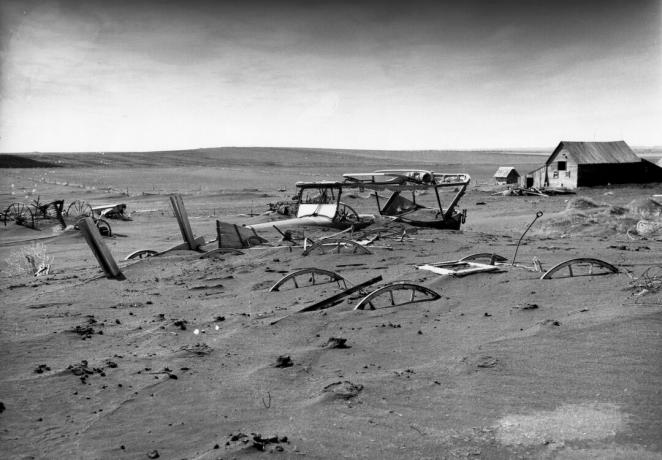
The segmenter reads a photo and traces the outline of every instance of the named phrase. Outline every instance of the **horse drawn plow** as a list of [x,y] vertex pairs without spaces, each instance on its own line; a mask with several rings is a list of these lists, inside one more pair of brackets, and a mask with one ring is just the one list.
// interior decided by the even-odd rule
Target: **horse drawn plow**
[[64,200],[56,200],[46,203],[42,203],[38,198],[31,203],[27,204],[20,202],[16,202],[9,205],[1,214],[0,218],[5,226],[12,223],[36,230],[40,230],[46,227],[50,227],[55,223],[59,224],[63,230],[70,224],[77,228],[80,220],[86,217],[92,217],[101,234],[105,236],[112,236],[112,231],[110,225],[106,220],[95,216],[93,209],[90,204],[82,200],[76,200],[72,202],[65,208],[65,204]]

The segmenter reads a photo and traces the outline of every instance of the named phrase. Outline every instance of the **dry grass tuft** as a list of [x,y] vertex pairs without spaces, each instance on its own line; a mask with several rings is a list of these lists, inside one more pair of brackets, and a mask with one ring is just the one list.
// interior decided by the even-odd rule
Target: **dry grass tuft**
[[12,251],[9,255],[6,261],[8,273],[15,276],[27,275],[34,276],[41,276],[49,273],[53,261],[53,257],[48,255],[45,247],[43,243],[34,243],[30,246],[22,246]]

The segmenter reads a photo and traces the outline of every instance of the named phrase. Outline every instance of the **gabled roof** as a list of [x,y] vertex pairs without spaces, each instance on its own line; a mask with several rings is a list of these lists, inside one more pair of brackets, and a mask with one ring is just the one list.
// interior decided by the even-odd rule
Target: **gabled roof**
[[517,170],[513,167],[501,166],[503,167],[499,167],[493,176],[497,178],[502,177],[508,177],[512,172],[516,173],[514,174],[519,177],[521,175],[516,171]]
[[578,164],[602,164],[625,163],[639,163],[641,160],[630,148],[624,141],[604,142],[579,142],[561,141],[547,161],[546,164],[552,163],[561,151],[565,151],[572,160]]

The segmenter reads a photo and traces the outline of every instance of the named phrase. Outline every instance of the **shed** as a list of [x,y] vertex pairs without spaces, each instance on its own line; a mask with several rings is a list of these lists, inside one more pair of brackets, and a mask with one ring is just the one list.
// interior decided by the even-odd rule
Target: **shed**
[[495,179],[497,184],[514,184],[518,183],[520,175],[514,167],[504,166],[500,166],[497,170],[493,176]]
[[624,141],[604,142],[581,142],[561,141],[543,165],[528,174],[524,181],[526,186],[540,188],[548,187],[574,189],[581,186],[590,186],[627,183],[640,183],[662,181],[662,169],[653,164],[638,157]]

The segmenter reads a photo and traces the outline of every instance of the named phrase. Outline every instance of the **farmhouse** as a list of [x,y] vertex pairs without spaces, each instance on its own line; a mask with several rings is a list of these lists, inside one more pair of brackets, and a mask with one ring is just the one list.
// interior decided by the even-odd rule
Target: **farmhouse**
[[604,142],[576,142],[562,141],[548,158],[544,165],[526,175],[523,186],[541,188],[545,187],[574,189],[581,186],[593,186],[611,184],[634,183],[642,183],[662,181],[662,169],[653,163],[637,156],[624,141]]
[[498,168],[493,177],[495,178],[497,184],[517,184],[519,181],[520,175],[514,167],[503,166]]

